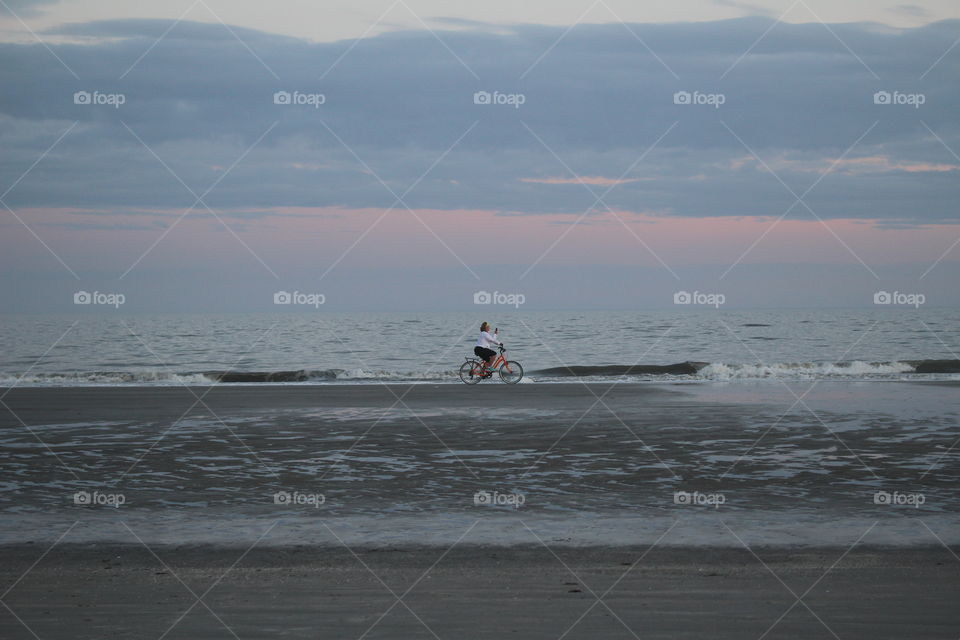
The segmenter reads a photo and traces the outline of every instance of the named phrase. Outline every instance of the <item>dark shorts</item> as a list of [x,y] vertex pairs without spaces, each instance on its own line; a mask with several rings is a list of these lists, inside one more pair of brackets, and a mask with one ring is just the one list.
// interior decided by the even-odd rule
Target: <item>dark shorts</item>
[[490,357],[495,356],[496,352],[490,349],[484,348],[485,347],[476,346],[474,350],[475,355],[483,360],[487,361]]

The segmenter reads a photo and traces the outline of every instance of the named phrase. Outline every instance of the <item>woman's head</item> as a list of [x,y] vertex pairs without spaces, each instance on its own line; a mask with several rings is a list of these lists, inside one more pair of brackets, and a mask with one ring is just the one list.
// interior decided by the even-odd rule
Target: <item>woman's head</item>
[[480,329],[483,333],[484,332],[489,330],[489,323],[485,321],[481,325]]

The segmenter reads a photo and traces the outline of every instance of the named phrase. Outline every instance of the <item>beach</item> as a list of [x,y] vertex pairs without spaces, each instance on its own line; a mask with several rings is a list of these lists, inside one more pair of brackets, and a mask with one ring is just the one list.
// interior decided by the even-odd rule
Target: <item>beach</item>
[[[958,561],[942,548],[902,550],[829,548],[801,551],[756,549],[757,557],[744,550],[616,547],[549,550],[539,545],[515,547],[393,548],[296,547],[255,549],[206,547],[158,547],[151,552],[141,546],[67,546],[55,548],[4,600],[41,638],[421,638],[598,638],[758,638],[762,636],[777,638],[950,638],[957,633]],[[4,583],[15,579],[42,549],[8,546],[1,550]],[[34,637],[10,615],[0,618],[3,638]]]
[[165,637],[231,637],[312,637],[371,637],[484,637],[559,637],[573,624],[570,637],[757,637],[777,622],[768,637],[950,637],[960,623],[954,611],[960,582],[956,454],[949,448],[955,439],[956,382],[817,382],[751,384],[595,384],[233,385],[173,387],[12,388],[2,400],[10,409],[0,425],[5,452],[0,551],[10,613],[2,622],[3,637],[79,637],[159,637],[196,599],[204,597]]
[[337,2],[0,0],[0,149],[0,640],[518,639],[960,640],[960,219],[956,205],[960,167],[960,2],[514,2]]

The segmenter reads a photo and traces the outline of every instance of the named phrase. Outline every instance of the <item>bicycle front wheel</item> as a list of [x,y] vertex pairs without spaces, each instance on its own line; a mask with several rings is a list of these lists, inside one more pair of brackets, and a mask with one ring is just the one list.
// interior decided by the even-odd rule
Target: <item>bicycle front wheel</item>
[[480,364],[475,361],[466,361],[461,366],[459,372],[460,379],[465,383],[470,385],[480,383],[481,377],[479,374]]
[[509,384],[517,384],[522,378],[524,373],[521,364],[515,361],[507,361],[499,368],[500,377],[503,382]]

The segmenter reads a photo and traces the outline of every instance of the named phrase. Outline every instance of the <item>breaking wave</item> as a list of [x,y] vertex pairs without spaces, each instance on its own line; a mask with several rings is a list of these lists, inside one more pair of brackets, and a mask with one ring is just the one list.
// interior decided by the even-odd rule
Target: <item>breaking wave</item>
[[659,376],[682,377],[692,379],[715,380],[781,378],[799,379],[824,377],[833,378],[896,378],[911,374],[960,374],[960,360],[911,360],[909,361],[871,362],[855,361],[835,363],[802,362],[790,363],[751,364],[718,362],[712,363],[690,361],[668,365],[621,365],[561,367],[532,371],[531,375],[550,377],[637,376],[649,378]]
[[[908,360],[904,361],[876,362],[855,361],[836,363],[807,362],[756,364],[690,361],[666,365],[582,365],[541,369],[528,371],[527,378],[546,382],[553,381],[621,378],[626,381],[637,380],[741,380],[778,378],[797,379],[828,378],[851,379],[926,379],[932,376],[952,378],[960,372],[960,360]],[[17,386],[86,386],[119,385],[144,386],[234,384],[405,382],[454,382],[458,380],[457,371],[394,371],[332,368],[267,371],[236,371],[172,372],[165,370],[152,370],[13,374],[0,372],[0,387]]]

